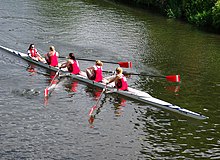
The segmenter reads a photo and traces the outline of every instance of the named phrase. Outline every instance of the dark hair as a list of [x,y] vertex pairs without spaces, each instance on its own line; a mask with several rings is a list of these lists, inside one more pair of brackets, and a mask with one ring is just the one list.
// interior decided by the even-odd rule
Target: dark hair
[[30,44],[28,50],[30,50],[34,44]]
[[74,55],[74,53],[69,53],[69,57],[73,60],[77,60],[76,59]]

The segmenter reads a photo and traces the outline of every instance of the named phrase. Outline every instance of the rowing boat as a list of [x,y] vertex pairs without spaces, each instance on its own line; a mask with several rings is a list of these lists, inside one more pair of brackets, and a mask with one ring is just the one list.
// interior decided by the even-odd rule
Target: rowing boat
[[[189,117],[197,119],[206,119],[207,117],[201,114],[182,108],[178,106],[153,97],[149,94],[145,92],[129,87],[128,90],[129,91],[120,91],[115,89],[113,84],[109,84],[107,87],[108,90],[111,90],[111,93],[115,93],[138,101],[153,105],[154,106],[174,112]],[[17,56],[31,63],[35,64],[51,71],[55,71],[55,72],[59,69],[48,65],[41,62],[36,61],[30,58],[27,54],[10,49],[6,47],[0,45],[0,48],[7,51],[12,54]],[[105,84],[103,83],[99,83],[92,81],[94,80],[90,80],[85,76],[81,75],[67,74],[72,78],[80,81],[103,89],[105,86]],[[66,71],[62,71],[63,73],[67,73]]]

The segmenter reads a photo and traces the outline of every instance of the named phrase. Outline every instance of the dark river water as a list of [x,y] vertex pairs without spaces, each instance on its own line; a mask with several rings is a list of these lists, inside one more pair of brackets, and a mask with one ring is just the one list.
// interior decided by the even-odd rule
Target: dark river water
[[[54,45],[60,55],[65,56],[70,52],[74,52],[77,57],[92,59],[98,59],[110,61],[133,61],[133,68],[125,71],[140,72],[156,75],[167,75],[180,74],[182,83],[174,83],[158,78],[138,76],[131,76],[128,80],[130,86],[149,93],[153,96],[172,103],[195,112],[200,113],[210,118],[203,120],[193,119],[146,104],[141,103],[112,94],[105,94],[102,98],[100,111],[96,114],[93,124],[89,123],[88,111],[96,102],[100,93],[99,89],[68,78],[62,78],[49,98],[44,100],[44,90],[50,83],[50,77],[42,73],[48,73],[48,71],[36,66],[38,73],[27,72],[28,63],[0,49],[0,82],[1,86],[0,93],[0,159],[51,159],[98,160],[107,159],[111,160],[163,159],[220,159],[220,67],[220,36],[202,32],[191,26],[182,22],[167,19],[158,15],[101,0],[15,0],[0,0],[0,45],[20,51],[25,53],[30,43],[34,43],[42,55],[47,52],[50,45]],[[93,65],[92,62],[80,61],[81,70]],[[118,65],[110,64],[104,64],[104,70],[114,70]]]

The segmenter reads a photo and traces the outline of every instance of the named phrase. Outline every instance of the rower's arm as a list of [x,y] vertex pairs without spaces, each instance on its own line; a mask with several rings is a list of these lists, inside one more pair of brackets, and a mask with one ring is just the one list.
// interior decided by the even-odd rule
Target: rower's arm
[[108,79],[108,83],[111,83],[115,81],[120,77],[116,76],[115,77],[110,79],[109,81]]
[[27,54],[30,58],[31,57],[31,53],[29,49],[27,52]]
[[63,68],[67,67],[67,62],[66,62],[62,64],[61,65],[59,68]]
[[69,59],[68,61],[63,63],[64,64],[61,64],[60,68],[66,68],[70,63]]

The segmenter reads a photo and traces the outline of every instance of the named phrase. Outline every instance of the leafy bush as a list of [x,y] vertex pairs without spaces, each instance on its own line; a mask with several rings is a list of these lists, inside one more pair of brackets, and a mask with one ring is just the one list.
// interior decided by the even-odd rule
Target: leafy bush
[[213,27],[219,30],[220,30],[220,0],[218,0],[215,5],[212,9],[213,21]]
[[185,16],[187,20],[191,23],[198,25],[196,26],[200,26],[204,27],[207,26],[211,26],[212,22],[212,7],[215,5],[214,0],[187,0],[186,6],[184,7],[185,11]]
[[165,14],[170,18],[180,18],[186,20],[190,23],[200,27],[210,29],[214,29],[220,32],[220,0],[113,0],[116,1],[121,2],[129,4],[135,4],[140,7],[147,7],[151,9],[159,9],[159,11]]

